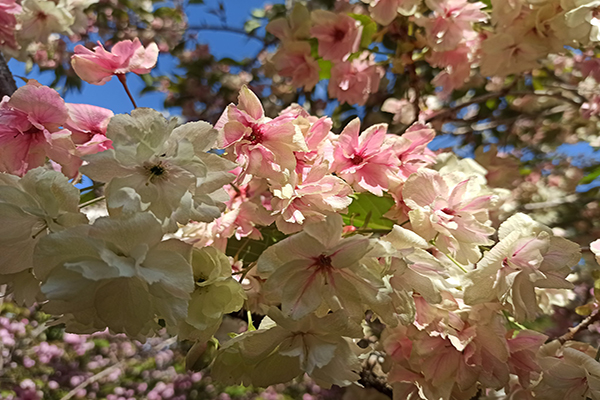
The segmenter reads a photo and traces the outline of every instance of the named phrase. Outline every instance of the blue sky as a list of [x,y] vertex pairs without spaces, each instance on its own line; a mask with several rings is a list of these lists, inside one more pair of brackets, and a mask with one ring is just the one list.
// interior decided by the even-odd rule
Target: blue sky
[[[115,113],[131,112],[132,106],[121,85],[115,77],[104,86],[96,86],[84,82],[81,92],[74,91],[67,94],[65,100],[72,103],[86,103],[111,109]],[[198,41],[209,45],[212,53],[218,58],[223,57],[228,57],[238,60],[255,55],[262,45],[254,40],[250,40],[242,35],[224,32],[200,31],[198,35]],[[252,9],[261,7],[267,3],[281,3],[282,1],[248,0],[225,0],[225,6],[228,26],[242,28]],[[133,74],[128,74],[128,84],[139,107],[149,107],[162,110],[164,95],[160,93],[150,93],[140,96],[139,92],[144,86],[141,78]],[[220,24],[219,19],[206,11],[219,5],[217,0],[206,0],[204,5],[194,5],[187,8],[190,25],[213,24]],[[12,59],[8,64],[14,76],[21,76],[31,79],[37,79],[40,83],[48,85],[53,81],[55,74],[51,71],[40,73],[37,67],[29,74],[25,75],[25,64]],[[173,58],[168,55],[161,55],[154,73],[159,74],[168,74],[175,66]],[[25,83],[17,78],[17,85],[21,86]]]

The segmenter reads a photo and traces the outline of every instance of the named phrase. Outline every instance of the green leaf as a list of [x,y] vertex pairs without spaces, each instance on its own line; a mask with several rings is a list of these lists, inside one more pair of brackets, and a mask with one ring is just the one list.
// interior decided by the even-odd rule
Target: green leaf
[[258,19],[265,18],[266,14],[265,10],[263,9],[254,9],[250,12],[253,17]]
[[367,15],[357,14],[348,14],[353,18],[361,23],[363,27],[360,46],[363,48],[367,48],[372,42],[373,35],[377,32],[377,23],[373,21],[371,17]]
[[321,80],[328,79],[332,76],[331,75],[332,62],[327,60],[319,59],[321,60],[318,60],[319,69],[320,69],[319,73],[319,77]]
[[353,225],[359,228],[366,224],[365,228],[374,229],[391,230],[395,222],[382,216],[396,203],[391,196],[378,197],[370,193],[361,193],[351,196],[355,199],[348,209],[348,213],[343,216],[345,224]]
[[600,167],[597,167],[596,169],[587,175],[583,177],[579,183],[582,184],[588,184],[600,177]]
[[279,232],[274,226],[271,226],[260,229],[263,236],[263,240],[255,240],[247,238],[243,238],[240,240],[236,240],[235,237],[229,239],[226,248],[226,255],[233,257],[237,257],[238,260],[243,260],[245,264],[246,264],[256,261],[259,257],[267,248],[286,237],[283,233]]
[[250,33],[257,29],[261,26],[261,22],[258,20],[254,19],[250,19],[244,24],[244,28],[246,32]]

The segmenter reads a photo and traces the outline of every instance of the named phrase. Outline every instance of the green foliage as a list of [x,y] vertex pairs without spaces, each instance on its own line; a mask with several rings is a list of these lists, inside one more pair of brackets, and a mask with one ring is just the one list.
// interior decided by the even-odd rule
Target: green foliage
[[226,255],[242,260],[246,263],[251,263],[256,261],[259,257],[267,248],[286,237],[287,236],[277,230],[275,226],[271,225],[260,230],[263,236],[263,240],[255,240],[248,238],[244,238],[241,240],[237,240],[234,238],[229,239],[226,250]]
[[360,193],[352,196],[354,199],[353,203],[349,206],[347,214],[343,216],[345,224],[354,226],[360,228],[382,230],[391,230],[394,224],[392,220],[388,219],[383,216],[394,204],[394,200],[389,196],[378,197],[370,193]]
[[361,14],[348,14],[353,18],[360,22],[363,27],[360,46],[363,48],[367,48],[372,42],[373,36],[377,31],[377,23],[373,21],[371,17],[367,15]]

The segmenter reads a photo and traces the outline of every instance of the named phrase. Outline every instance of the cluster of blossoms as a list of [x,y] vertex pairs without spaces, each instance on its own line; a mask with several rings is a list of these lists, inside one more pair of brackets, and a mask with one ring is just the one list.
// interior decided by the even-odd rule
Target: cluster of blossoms
[[[491,2],[491,12],[483,2],[463,0],[363,0],[369,7],[341,5],[336,12],[317,10],[310,13],[303,5],[297,5],[287,18],[280,18],[270,22],[266,29],[281,41],[280,48],[272,60],[280,76],[291,78],[291,85],[310,91],[321,79],[329,78],[328,94],[342,103],[364,105],[370,95],[377,92],[384,70],[376,63],[375,54],[381,54],[390,58],[396,72],[413,69],[416,62],[424,58],[431,67],[441,69],[430,83],[440,89],[439,97],[446,98],[455,90],[462,88],[478,69],[483,77],[506,76],[542,67],[539,61],[551,54],[563,54],[567,47],[589,46],[599,42],[598,2],[594,0],[581,1],[555,0],[544,1],[522,0],[495,0]],[[387,42],[377,43],[388,31],[400,39],[395,52],[381,52],[380,44],[389,47]],[[412,26],[407,34],[402,31],[407,23]],[[381,35],[376,33],[378,24],[384,26]],[[402,22],[393,24],[401,15]],[[411,33],[416,28],[418,33]]]
[[[287,382],[305,374],[323,387],[352,385],[361,378],[372,354],[385,358],[380,368],[398,398],[464,400],[475,397],[535,399],[600,398],[600,370],[589,346],[562,337],[558,341],[522,325],[550,312],[573,286],[569,276],[581,259],[580,246],[525,213],[513,213],[506,203],[511,193],[492,184],[503,179],[476,162],[427,149],[437,132],[425,122],[414,123],[419,106],[417,98],[410,118],[403,119],[404,102],[387,104],[407,126],[402,134],[389,133],[387,124],[379,123],[362,130],[359,118],[351,120],[336,135],[331,118],[315,116],[296,103],[270,118],[255,92],[243,85],[236,104],[229,104],[214,127],[204,121],[181,123],[149,108],[136,108],[129,114],[114,115],[108,109],[66,103],[55,90],[32,81],[0,102],[0,281],[9,284],[16,300],[29,305],[37,303],[70,333],[90,334],[104,330],[142,340],[163,332],[194,342],[186,361],[196,370],[211,365],[213,377],[225,383],[264,386]],[[382,73],[367,50],[373,26],[361,16],[295,6],[289,19],[274,19],[267,29],[283,43],[273,62],[298,85],[310,91],[322,77],[321,70],[329,70],[329,94],[342,102],[362,104],[378,89]],[[378,23],[392,25],[397,12],[414,20],[429,51],[422,57],[442,70],[433,82],[450,92],[464,84],[476,62],[483,72],[498,65],[486,51],[490,42],[495,52],[511,41],[478,32],[476,24],[488,22],[483,3],[464,0],[371,1],[368,8]],[[596,40],[596,2],[549,1],[497,4],[490,23],[508,33],[512,24],[532,31],[514,34],[532,39],[527,48],[568,26],[570,38],[561,45]],[[148,73],[156,62],[159,48],[136,41],[121,41],[108,53],[101,44],[92,51],[78,46],[71,61],[76,74],[91,84],[103,84],[116,74],[124,84],[126,72]],[[524,70],[541,55],[531,58],[526,49],[510,49],[496,75]],[[75,185],[85,175],[103,195],[84,203]],[[40,347],[47,360],[60,356],[60,348]],[[100,217],[85,208],[102,201]],[[239,323],[244,310],[248,311],[244,333]],[[597,240],[589,248],[599,253]]]
[[[480,390],[531,393],[553,393],[554,376],[565,369],[551,360],[570,356],[579,375],[597,374],[590,361],[580,365],[575,361],[589,356],[572,342],[542,346],[548,337],[528,329],[513,330],[506,325],[532,320],[543,313],[556,290],[573,288],[567,277],[580,258],[579,246],[524,214],[515,214],[499,225],[497,244],[490,212],[499,209],[506,191],[488,187],[483,166],[427,150],[436,132],[418,123],[399,136],[388,133],[386,124],[373,125],[361,133],[359,119],[350,122],[338,136],[331,132],[332,121],[314,117],[295,104],[273,119],[267,117],[257,96],[247,87],[242,88],[237,105],[229,105],[214,129],[206,122],[178,123],[144,107],[118,116],[90,106],[65,105],[54,90],[31,82],[3,101],[3,110],[15,121],[4,136],[3,164],[7,168],[0,181],[0,210],[3,219],[2,280],[10,283],[17,299],[28,304],[39,303],[72,333],[91,333],[106,330],[142,339],[162,329],[197,343],[188,357],[190,365],[211,365],[214,378],[225,383],[264,386],[286,382],[304,373],[324,387],[347,386],[359,379],[363,361],[374,351],[384,351],[389,383],[406,398],[469,399]],[[79,204],[79,192],[67,178],[83,174],[104,186],[106,214],[89,223]],[[254,263],[227,248],[235,242],[262,239],[262,228],[274,223],[283,239],[263,250]],[[378,199],[389,199],[385,217],[375,217],[387,230],[369,230],[371,216],[347,214],[351,203]],[[231,339],[218,331],[240,333],[224,316],[245,308],[263,317],[260,325]],[[380,340],[359,348],[374,319],[384,325]],[[595,397],[597,388],[590,378],[573,389]],[[12,148],[20,151],[18,160],[8,157]],[[211,151],[215,146],[224,150],[222,157]],[[221,338],[216,350],[213,334]]]
[[[292,78],[292,85],[303,88],[308,91],[312,90],[321,78],[321,70],[327,70],[330,77],[328,89],[329,96],[343,103],[364,105],[370,94],[377,93],[384,70],[376,65],[373,57],[367,52],[361,53],[363,37],[370,33],[362,31],[366,29],[359,20],[350,15],[322,10],[316,10],[311,13],[298,2],[288,18],[281,18],[271,21],[266,30],[281,40],[281,46],[273,61],[281,76]],[[318,46],[315,54],[310,42],[310,38],[318,40]]]

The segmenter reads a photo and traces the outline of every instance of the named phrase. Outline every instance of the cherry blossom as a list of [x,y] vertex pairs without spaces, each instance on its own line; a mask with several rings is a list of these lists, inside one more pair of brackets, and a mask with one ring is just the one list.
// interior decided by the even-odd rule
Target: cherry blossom
[[443,175],[431,170],[422,169],[407,179],[402,191],[404,203],[411,209],[409,216],[413,230],[427,240],[434,240],[436,245],[443,251],[452,254],[460,263],[475,262],[479,259],[481,254],[478,246],[494,244],[488,237],[495,232],[490,223],[487,211],[495,195],[482,193],[472,178],[454,182],[451,175]]
[[71,63],[75,71],[80,78],[89,83],[96,85],[103,85],[111,79],[113,75],[121,75],[131,72],[138,74],[148,74],[156,64],[159,50],[156,44],[152,43],[145,48],[136,37],[133,41],[129,40],[124,40],[117,43],[113,46],[110,52],[106,50],[100,42],[92,51],[81,45],[75,46],[75,53],[71,59]]
[[277,54],[273,57],[273,61],[280,75],[293,78],[291,84],[296,87],[303,87],[308,91],[312,90],[319,81],[319,66],[317,62],[311,55],[311,50],[310,45],[306,42],[287,42],[285,46],[281,47]]
[[369,10],[371,17],[377,22],[383,25],[388,25],[396,18],[399,13],[405,16],[413,15],[421,1],[422,0],[361,0],[370,5]]
[[69,177],[73,177],[77,175],[81,161],[78,157],[76,147],[72,140],[70,130],[60,128],[65,126],[69,113],[64,101],[56,91],[40,84],[34,80],[30,80],[27,85],[20,88],[10,97],[5,97],[0,104],[0,148],[0,171],[7,172],[21,176],[31,169],[44,165],[48,157],[62,167],[62,172]]
[[387,126],[383,124],[372,126],[359,135],[360,127],[360,120],[355,119],[346,126],[338,138],[334,151],[334,162],[330,168],[358,191],[369,191],[376,195],[381,196],[389,187],[389,177],[397,168],[398,161],[394,156],[391,146],[386,143]]
[[22,7],[14,0],[2,0],[0,3],[0,46],[6,46],[13,49],[17,49],[18,47],[15,36],[15,30],[17,23],[16,15],[22,12]]
[[319,56],[326,60],[337,61],[345,61],[350,54],[358,51],[362,32],[362,27],[359,22],[347,15],[321,10],[316,10],[311,13],[311,17],[313,25],[310,31],[312,37],[316,38],[319,43],[318,50]]
[[338,99],[342,103],[364,105],[371,94],[375,93],[378,91],[381,78],[383,74],[381,69],[375,65],[372,58],[363,56],[350,62],[342,62],[333,66],[331,70],[331,76],[328,87],[328,93],[330,97]]
[[303,151],[307,150],[304,138],[300,130],[291,122],[296,116],[284,114],[274,119],[266,117],[260,101],[252,91],[244,86],[240,92],[238,106],[229,105],[215,127],[220,130],[219,146],[230,151],[237,163],[243,167],[243,171],[237,179],[242,182],[247,174],[272,180],[278,183],[285,184],[296,167],[294,151]]
[[387,300],[378,293],[384,288],[383,280],[361,264],[361,260],[370,251],[371,245],[368,239],[360,235],[341,239],[342,229],[342,218],[337,214],[330,214],[325,221],[305,225],[303,231],[283,240],[268,248],[259,258],[257,266],[260,276],[267,279],[265,289],[268,295],[281,301],[283,313],[297,320],[319,310],[324,314],[330,309],[334,311],[342,309],[352,316],[361,318],[365,306],[379,303]]

